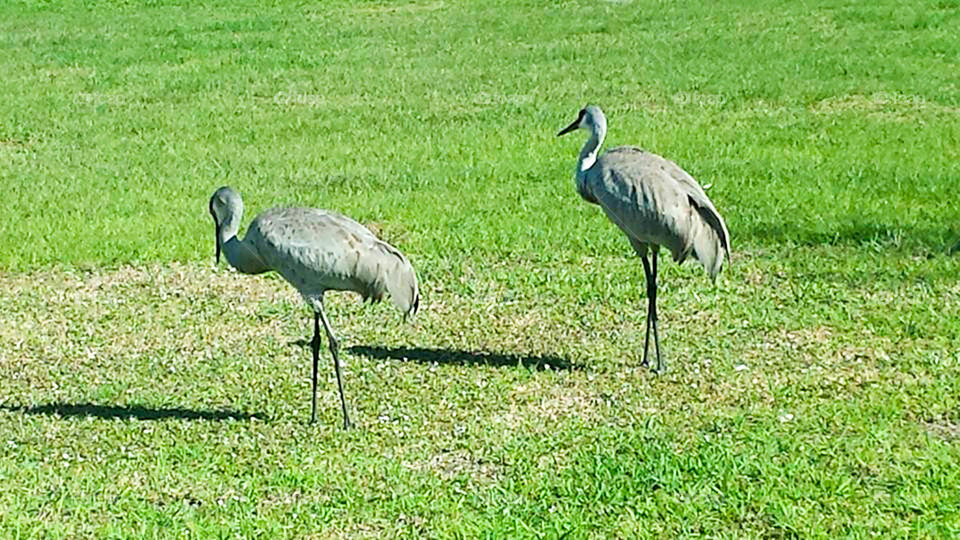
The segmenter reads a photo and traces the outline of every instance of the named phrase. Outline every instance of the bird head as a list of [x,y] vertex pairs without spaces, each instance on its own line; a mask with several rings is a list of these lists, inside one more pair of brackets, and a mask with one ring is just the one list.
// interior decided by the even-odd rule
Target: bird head
[[593,105],[589,105],[579,111],[578,118],[556,135],[560,136],[569,133],[578,129],[585,129],[592,132],[606,132],[606,122],[605,117],[602,111],[598,106]]
[[228,186],[223,186],[215,191],[209,202],[209,211],[215,223],[216,251],[216,261],[218,264],[225,230],[232,235],[236,234],[238,227],[237,223],[243,214],[243,203],[239,194]]

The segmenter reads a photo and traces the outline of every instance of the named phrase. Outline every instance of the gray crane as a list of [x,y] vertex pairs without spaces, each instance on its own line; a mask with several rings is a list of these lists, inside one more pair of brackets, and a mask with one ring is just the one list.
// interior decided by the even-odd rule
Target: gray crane
[[[729,258],[729,234],[722,218],[697,181],[672,161],[635,147],[624,146],[611,149],[598,158],[597,153],[606,133],[606,119],[600,107],[589,105],[580,111],[577,119],[559,132],[559,136],[582,128],[591,134],[580,152],[575,175],[577,191],[583,199],[602,208],[609,219],[623,231],[633,248],[642,259],[647,287],[648,305],[643,360],[642,365],[648,366],[649,337],[652,326],[657,362],[657,372],[666,368],[661,359],[657,329],[656,297],[657,287],[657,256],[661,246],[670,250],[676,262],[681,263],[692,253],[714,281],[721,270],[725,253]],[[648,252],[652,252],[652,264],[648,257]]]
[[215,191],[210,200],[209,209],[216,226],[216,259],[219,264],[221,249],[229,264],[242,273],[253,275],[274,270],[298,290],[314,314],[311,424],[316,418],[318,365],[320,344],[319,326],[322,320],[333,359],[342,408],[344,430],[351,426],[342,385],[338,353],[339,345],[324,310],[324,293],[330,290],[353,291],[372,301],[380,301],[388,293],[405,317],[416,312],[419,306],[419,294],[416,273],[409,261],[399,250],[380,240],[364,226],[341,214],[314,208],[275,208],[262,212],[251,223],[242,241],[237,236],[243,211],[243,201],[237,191],[225,186]]

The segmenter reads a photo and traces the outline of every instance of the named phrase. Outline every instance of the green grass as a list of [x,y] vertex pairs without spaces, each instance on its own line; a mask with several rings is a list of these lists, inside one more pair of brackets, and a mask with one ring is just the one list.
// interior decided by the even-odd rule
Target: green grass
[[[381,537],[879,536],[952,537],[960,528],[960,210],[954,193],[960,177],[960,3],[948,0],[914,3],[661,3],[644,0],[613,2],[226,3],[14,2],[0,3],[0,486],[0,537]],[[294,203],[336,209],[379,228],[414,260],[424,288],[423,313],[408,325],[388,305],[364,306],[346,294],[331,298],[331,315],[344,344],[346,392],[358,429],[341,433],[333,371],[324,364],[319,424],[309,425],[308,313],[283,281],[211,270],[214,237],[207,199],[223,183],[243,193],[249,218],[269,206]],[[735,258],[715,288],[695,265],[662,264],[661,336],[672,371],[656,377],[639,367],[645,302],[641,266],[616,228],[575,194],[571,173],[582,138],[554,136],[586,102],[601,104],[609,119],[608,146],[634,143],[673,159],[704,183],[731,230]]]

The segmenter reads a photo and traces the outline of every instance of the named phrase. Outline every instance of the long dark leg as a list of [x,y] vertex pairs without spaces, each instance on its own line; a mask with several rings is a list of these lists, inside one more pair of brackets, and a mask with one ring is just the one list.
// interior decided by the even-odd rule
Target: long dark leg
[[333,357],[338,388],[341,400],[342,409],[344,424],[344,429],[350,429],[351,423],[348,414],[342,383],[338,353],[339,349],[339,344],[332,331],[332,329],[326,316],[321,301],[320,305],[319,316],[322,321],[328,338],[330,351]]
[[311,418],[310,422],[314,424],[316,417],[317,395],[318,371],[319,350],[321,344],[319,330],[319,314],[314,312],[314,335],[311,343],[313,356],[312,375],[312,401]]
[[658,250],[655,245],[652,251],[652,288],[648,290],[651,294],[651,299],[650,303],[652,311],[650,318],[652,325],[657,362],[657,372],[662,372],[666,370],[666,365],[662,362],[659,344],[657,326],[656,296],[657,288],[657,266]]
[[644,348],[643,359],[641,365],[645,367],[649,366],[648,357],[650,332],[651,328],[651,318],[653,311],[653,294],[650,286],[654,279],[649,261],[645,251],[641,255],[645,273],[645,280],[647,287],[648,306],[646,316],[646,326]]

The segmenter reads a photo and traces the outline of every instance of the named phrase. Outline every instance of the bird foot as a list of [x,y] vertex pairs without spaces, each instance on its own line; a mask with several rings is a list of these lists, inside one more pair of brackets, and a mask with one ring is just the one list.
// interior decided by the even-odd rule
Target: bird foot
[[652,373],[657,374],[661,374],[666,373],[667,367],[665,363],[658,361],[656,365],[652,365],[648,359],[644,358],[641,363],[641,367],[649,369]]
[[655,374],[659,375],[663,374],[667,372],[667,365],[658,360],[656,367],[651,367],[651,371]]

